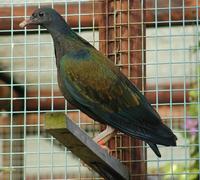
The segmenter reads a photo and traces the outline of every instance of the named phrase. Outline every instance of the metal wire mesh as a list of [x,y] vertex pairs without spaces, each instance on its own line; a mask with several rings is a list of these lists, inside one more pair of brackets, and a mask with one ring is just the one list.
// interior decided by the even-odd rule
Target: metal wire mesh
[[[133,143],[131,139],[119,133],[113,138],[109,144],[112,154],[117,157],[130,168],[132,179],[198,179],[200,168],[199,154],[200,134],[199,126],[200,120],[200,96],[199,29],[199,0],[163,1],[159,0],[143,1],[120,0],[90,1],[48,1],[19,1],[0,1],[0,94],[0,179],[102,179],[96,173],[85,165],[69,151],[44,131],[43,126],[44,113],[51,111],[56,112],[63,111],[91,136],[95,136],[103,127],[92,120],[78,110],[72,108],[63,98],[59,91],[57,84],[55,61],[53,43],[49,34],[42,28],[18,29],[18,23],[32,13],[33,9],[47,5],[58,10],[69,23],[73,29],[106,55],[127,75],[129,79],[135,82],[160,114],[163,120],[173,131],[178,137],[177,147],[169,147],[159,146],[163,158],[157,158],[146,144]],[[140,152],[139,157],[131,157],[136,156],[134,152]],[[141,169],[135,173],[133,167]],[[146,147],[147,155],[145,155],[144,147]]]

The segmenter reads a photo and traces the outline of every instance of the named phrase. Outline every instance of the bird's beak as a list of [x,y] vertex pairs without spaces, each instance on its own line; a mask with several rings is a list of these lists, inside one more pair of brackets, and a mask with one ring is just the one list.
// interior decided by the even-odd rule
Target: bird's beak
[[19,24],[20,27],[23,28],[30,24],[33,24],[33,20],[30,18],[31,19],[26,19]]

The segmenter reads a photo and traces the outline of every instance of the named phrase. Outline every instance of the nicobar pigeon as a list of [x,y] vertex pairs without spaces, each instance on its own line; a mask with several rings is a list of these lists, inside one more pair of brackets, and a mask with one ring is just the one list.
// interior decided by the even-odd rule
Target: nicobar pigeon
[[47,29],[53,39],[55,51],[59,88],[67,101],[98,122],[103,123],[112,127],[107,129],[97,141],[101,141],[114,131],[113,128],[133,137],[143,140],[149,145],[158,157],[161,157],[157,144],[168,146],[176,146],[177,137],[173,134],[172,130],[163,124],[159,115],[150,104],[144,96],[133,83],[129,81],[125,75],[121,73],[119,69],[106,57],[88,42],[82,38],[72,30],[59,13],[50,8],[41,8],[34,11],[30,19],[25,20],[19,25],[22,27],[29,25],[40,25]]

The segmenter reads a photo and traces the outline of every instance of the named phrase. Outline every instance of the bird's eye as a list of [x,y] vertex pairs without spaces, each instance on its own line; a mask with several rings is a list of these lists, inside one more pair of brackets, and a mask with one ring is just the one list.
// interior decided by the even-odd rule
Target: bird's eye
[[44,16],[44,13],[43,12],[39,12],[39,16],[42,17]]

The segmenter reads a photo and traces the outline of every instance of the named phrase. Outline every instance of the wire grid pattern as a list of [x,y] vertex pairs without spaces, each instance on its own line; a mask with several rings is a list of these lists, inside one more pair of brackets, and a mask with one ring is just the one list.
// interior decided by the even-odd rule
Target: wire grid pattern
[[[0,143],[2,147],[0,152],[2,157],[0,170],[3,178],[6,177],[10,179],[27,179],[57,179],[55,178],[67,179],[71,178],[78,179],[99,179],[98,175],[86,167],[65,148],[61,145],[53,138],[46,134],[43,129],[43,121],[44,117],[43,113],[50,111],[64,111],[85,130],[92,136],[98,132],[99,125],[88,118],[78,110],[70,110],[66,101],[64,107],[60,109],[55,109],[55,99],[63,101],[63,97],[59,94],[55,94],[58,90],[56,79],[56,70],[53,44],[51,39],[42,28],[34,29],[18,30],[14,28],[14,19],[19,17],[15,15],[14,7],[18,5],[23,5],[25,12],[24,16],[27,16],[27,7],[31,5],[42,6],[45,2],[54,7],[56,3],[62,1],[44,1],[35,3],[34,1],[14,1],[0,2],[0,6],[9,5],[11,12],[11,17],[1,16],[1,18],[11,18],[11,26],[10,30],[0,30],[2,42],[0,40],[0,64],[3,68],[0,72],[10,74],[10,84],[0,83],[1,87],[10,88],[8,96],[0,98],[3,103],[9,101],[10,106],[8,111],[2,108],[0,119],[0,128],[1,132]],[[193,147],[199,147],[199,138],[196,144],[190,142],[187,121],[189,115],[188,108],[191,103],[197,105],[197,112],[192,118],[197,119],[199,124],[200,118],[200,110],[199,106],[200,100],[200,87],[198,79],[200,75],[196,69],[199,65],[199,57],[198,48],[199,42],[198,13],[195,20],[190,21],[194,24],[187,25],[188,21],[185,18],[185,2],[179,8],[183,10],[183,17],[179,26],[175,27],[171,16],[173,8],[170,8],[172,2],[168,0],[169,21],[165,22],[166,26],[162,27],[159,26],[162,22],[158,20],[159,11],[166,8],[157,8],[158,0],[154,0],[155,6],[153,9],[155,16],[155,25],[146,29],[146,35],[142,34],[146,39],[146,63],[143,56],[142,65],[146,65],[146,72],[142,76],[146,78],[146,83],[154,85],[152,89],[143,90],[144,93],[155,93],[156,101],[152,103],[160,113],[165,123],[175,132],[179,139],[178,144],[176,148],[159,146],[163,157],[160,159],[156,158],[147,146],[147,174],[149,178],[156,179],[161,179],[166,177],[170,179],[190,179],[192,174],[196,175],[200,170],[200,163],[197,170],[190,170],[190,163],[197,160],[199,164],[199,156],[190,158],[189,149]],[[72,15],[68,11],[69,1],[63,1],[65,9],[64,17],[67,19],[71,16],[78,15],[78,26],[73,28],[78,33],[83,36],[98,48],[98,32],[93,19],[93,25],[89,27],[82,27],[81,20],[81,1],[78,1],[78,12]],[[121,67],[128,65],[129,69],[127,76],[131,79],[136,78],[131,76],[130,70],[131,62],[124,64],[118,61],[115,53],[115,63]],[[179,102],[175,101],[172,94],[177,91],[183,91],[183,101]],[[188,92],[194,90],[197,94],[197,98],[195,102],[187,101]],[[169,102],[160,102],[160,92],[169,92]],[[14,105],[16,100],[23,100],[23,109],[16,111]],[[14,89],[21,86],[24,88],[22,97],[16,97]],[[40,99],[49,99],[50,106],[47,110],[43,108]],[[31,103],[36,102],[36,109],[29,109],[29,100]],[[181,88],[174,88],[173,84],[178,82],[182,84]],[[185,169],[176,171],[177,165],[183,165]],[[169,84],[169,89],[162,89],[161,84]],[[199,126],[197,126],[195,136],[200,137]],[[196,86],[186,86],[191,82],[197,82]],[[93,12],[83,14],[95,16],[95,12],[93,7]],[[197,46],[197,52],[192,52],[191,47]],[[28,94],[31,89],[38,93],[32,95]],[[47,89],[51,92],[47,95],[43,94]],[[181,107],[181,112],[177,114],[177,107]],[[140,50],[145,51],[144,44]],[[197,13],[199,6],[195,6]],[[82,30],[87,30],[91,32],[82,32]],[[17,32],[23,34],[18,36]],[[168,112],[164,114],[163,109]]]
[[[2,156],[2,178],[7,179],[35,179],[56,179],[60,178],[65,179],[73,178],[77,179],[86,178],[92,179],[93,178],[98,179],[99,176],[76,158],[72,153],[62,146],[52,137],[46,134],[43,129],[43,121],[44,117],[43,113],[50,111],[64,111],[76,121],[79,126],[86,130],[89,134],[93,134],[94,122],[88,118],[81,115],[79,110],[68,110],[66,101],[62,109],[58,110],[54,110],[54,99],[62,100],[64,96],[58,95],[54,95],[54,91],[58,91],[56,74],[56,70],[53,43],[50,36],[42,33],[46,30],[44,30],[39,27],[38,29],[26,30],[15,30],[14,25],[14,18],[21,18],[19,17],[15,17],[15,7],[19,5],[19,2],[11,1],[10,4],[5,4],[10,6],[11,13],[10,17],[3,16],[3,18],[11,18],[11,26],[10,30],[1,30],[2,33],[9,32],[8,36],[2,36],[4,41],[1,45],[7,53],[2,52],[1,61],[4,68],[1,72],[10,74],[10,85],[3,83],[2,87],[10,87],[10,97],[2,98],[1,99],[3,103],[5,100],[10,101],[10,108],[8,112],[4,111],[1,112],[2,116],[1,122],[8,122],[8,124],[1,126],[1,129],[6,128],[1,139],[3,147],[1,152]],[[65,11],[63,16],[78,16],[78,27],[74,28],[81,36],[82,34],[82,30],[80,17],[81,11],[80,1],[77,1],[78,5],[78,12],[75,14],[71,14],[67,12],[67,8],[69,1],[61,1],[64,3]],[[98,48],[96,41],[98,33],[95,31],[94,27],[88,27],[84,30],[90,30],[90,33],[85,32],[86,39],[89,35],[90,42]],[[45,2],[31,2],[25,1],[21,3],[24,7],[24,14],[23,18],[27,17],[28,6],[35,5],[41,7]],[[23,103],[23,109],[16,112],[13,103],[14,100],[22,99]],[[14,90],[16,86],[23,86],[23,97],[21,98],[15,97]],[[41,107],[40,99],[50,99],[50,108],[47,110]],[[29,99],[31,103],[36,102],[36,109],[27,109],[28,105],[27,103]],[[54,1],[48,2],[46,2],[54,9]],[[49,90],[47,95],[43,95],[42,92]],[[35,93],[32,95],[28,94],[32,89]],[[16,35],[19,31],[23,31],[22,35]],[[34,34],[30,34],[30,32],[37,32]],[[88,119],[85,121],[80,118]],[[5,5],[4,1],[1,5]]]
[[[195,2],[196,6],[186,7],[185,1],[182,1],[182,6],[173,8],[172,3],[170,0],[166,3],[169,7],[159,8],[158,5],[160,1],[155,0],[155,7],[153,8],[155,17],[155,25],[147,30],[146,37],[147,46],[146,47],[146,56],[147,58],[146,63],[147,75],[146,80],[149,84],[154,83],[154,88],[149,91],[155,91],[156,100],[153,104],[162,117],[165,123],[174,131],[178,138],[177,144],[176,148],[160,147],[162,158],[158,159],[151,156],[151,152],[148,151],[147,160],[148,164],[147,165],[149,176],[153,179],[198,179],[199,177],[199,130],[199,89],[199,44],[199,28],[198,26],[199,18],[198,9],[199,11],[198,1]],[[192,20],[185,19],[186,15],[186,11],[190,8],[196,8],[196,18]],[[173,20],[172,13],[177,8],[181,8],[182,16],[181,20]],[[168,12],[168,21],[159,20],[159,12],[166,8]],[[161,96],[158,95],[164,91],[169,91],[169,102],[160,102]],[[182,92],[182,100],[178,102],[173,94],[178,91]],[[196,92],[196,97],[195,101],[192,101],[191,92],[192,91]],[[162,89],[161,84],[168,84],[167,88]],[[195,121],[194,130],[189,123]],[[196,108],[196,113],[191,113],[192,108]],[[175,83],[182,84],[178,87],[175,87]],[[168,24],[164,27],[160,27],[163,23]],[[179,22],[177,26],[173,24],[176,23]],[[168,112],[162,112],[163,109]],[[197,139],[194,142],[193,139]]]

